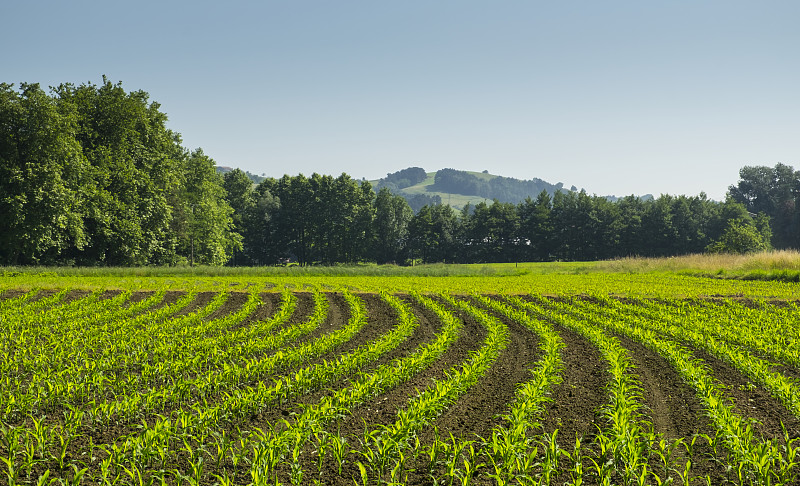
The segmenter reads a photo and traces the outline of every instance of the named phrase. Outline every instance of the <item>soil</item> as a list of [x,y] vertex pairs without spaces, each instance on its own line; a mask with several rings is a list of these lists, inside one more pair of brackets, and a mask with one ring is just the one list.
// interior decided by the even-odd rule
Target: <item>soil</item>
[[173,315],[173,317],[176,317],[190,314],[206,306],[214,297],[217,294],[213,292],[199,292],[192,301],[186,306]]
[[152,307],[143,312],[149,312],[158,310],[175,303],[186,293],[182,291],[167,291],[164,296],[162,300],[157,303]]
[[208,321],[222,318],[234,313],[240,309],[248,299],[248,294],[243,292],[231,292],[223,304],[217,309],[205,318]]
[[152,291],[142,291],[140,292],[136,292],[132,293],[124,307],[128,307],[133,304],[140,302],[149,298],[153,296],[156,293]]
[[[312,366],[325,360],[330,360],[331,355],[341,355],[351,352],[359,347],[372,341],[391,329],[397,324],[396,315],[393,309],[376,294],[359,294],[367,310],[367,324],[351,340],[340,346],[337,350],[315,360],[310,360],[302,366]],[[295,403],[289,406],[265,410],[255,418],[261,424],[275,423],[292,414],[300,413],[303,406],[317,403],[323,397],[335,390],[349,386],[354,375],[349,375],[334,380],[326,385],[324,389],[311,392],[297,399]],[[359,372],[368,372],[383,364],[390,362],[393,357],[416,347],[417,332],[413,336],[397,347],[361,369]],[[342,302],[336,302],[332,299],[330,311],[335,307],[337,311],[341,313],[342,309],[341,305],[348,306],[344,298],[337,294]]]

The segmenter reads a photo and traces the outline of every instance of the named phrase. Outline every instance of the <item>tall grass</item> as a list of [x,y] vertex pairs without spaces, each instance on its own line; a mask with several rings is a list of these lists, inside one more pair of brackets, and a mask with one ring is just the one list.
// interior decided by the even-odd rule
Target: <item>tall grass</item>
[[793,250],[780,250],[741,255],[733,254],[697,254],[664,258],[649,258],[633,257],[603,262],[599,262],[593,271],[597,271],[621,273],[641,273],[664,272],[682,273],[733,278],[754,279],[770,279],[796,281],[800,275],[800,252]]

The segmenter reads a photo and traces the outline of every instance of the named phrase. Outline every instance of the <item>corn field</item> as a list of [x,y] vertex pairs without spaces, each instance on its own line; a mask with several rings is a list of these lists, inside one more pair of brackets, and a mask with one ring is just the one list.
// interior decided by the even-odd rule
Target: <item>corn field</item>
[[371,292],[316,286],[300,289],[283,286],[270,290],[159,290],[5,289],[0,298],[0,483],[11,485],[564,485],[787,485],[800,483],[800,310],[795,300],[727,297],[622,297],[603,292],[580,294],[385,291]]

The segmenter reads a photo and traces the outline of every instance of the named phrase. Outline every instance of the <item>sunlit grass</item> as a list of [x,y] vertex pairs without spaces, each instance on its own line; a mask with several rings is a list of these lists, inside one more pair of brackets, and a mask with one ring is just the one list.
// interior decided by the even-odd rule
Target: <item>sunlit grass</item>
[[512,264],[450,264],[439,263],[409,266],[366,264],[325,266],[321,265],[297,266],[271,266],[251,267],[177,266],[173,267],[161,266],[135,267],[6,267],[0,270],[0,277],[20,274],[24,275],[53,276],[114,277],[251,277],[274,276],[474,276],[497,275],[521,275],[529,272],[529,265],[558,265],[554,269],[568,264],[520,264],[519,269]]
[[420,277],[469,276],[497,276],[604,273],[701,272],[711,274],[762,271],[800,271],[800,252],[785,250],[744,255],[720,254],[698,254],[675,257],[659,258],[632,257],[603,261],[579,262],[534,262],[467,264],[431,264],[408,266],[365,264],[325,266],[312,265],[308,266],[216,267],[205,266],[145,267],[7,267],[0,269],[0,277],[20,274],[47,277],[81,276],[86,277],[253,277],[276,276],[416,276]]
[[800,252],[793,250],[781,250],[743,255],[729,254],[698,254],[666,258],[627,258],[597,263],[594,271],[633,273],[668,272],[713,275],[727,277],[741,278],[793,280],[800,272]]
[[[254,290],[279,291],[285,287],[295,290],[307,289],[404,292],[497,293],[522,294],[533,292],[549,295],[572,295],[590,293],[616,295],[685,296],[736,295],[764,298],[795,298],[800,270],[800,253],[783,251],[744,256],[728,255],[694,255],[670,258],[632,258],[595,262],[559,262],[456,265],[442,264],[407,267],[384,265],[281,267],[149,267],[123,268],[95,267],[0,267],[0,289],[56,288],[146,290],[167,289],[184,290]],[[742,280],[761,280],[765,282],[746,282]]]

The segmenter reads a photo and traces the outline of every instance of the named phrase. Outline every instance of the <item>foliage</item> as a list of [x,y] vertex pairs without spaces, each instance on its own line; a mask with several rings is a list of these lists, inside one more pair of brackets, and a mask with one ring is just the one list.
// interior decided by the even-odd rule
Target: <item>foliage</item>
[[216,172],[214,161],[205,155],[202,150],[196,149],[185,161],[181,175],[180,205],[176,209],[176,217],[174,223],[175,233],[178,237],[178,248],[181,254],[189,256],[191,266],[196,263],[215,265],[221,265],[228,261],[229,255],[236,250],[241,250],[241,236],[233,231],[234,225],[232,217],[234,211],[226,200],[227,195],[223,186],[222,177]]
[[375,200],[375,219],[373,225],[374,237],[373,241],[374,247],[372,255],[376,262],[380,264],[391,262],[404,261],[405,257],[404,252],[409,234],[408,226],[413,216],[413,212],[404,198],[392,194],[386,187],[380,189]]
[[443,202],[441,196],[436,194],[432,195],[422,193],[414,194],[401,193],[401,195],[407,202],[415,214],[419,212],[423,206],[441,205]]
[[0,87],[0,228],[0,262],[9,264],[56,263],[61,254],[71,248],[81,250],[90,245],[91,231],[83,217],[87,208],[86,185],[90,176],[90,168],[77,140],[78,116],[73,107],[60,104],[42,91],[38,84],[22,84],[18,93],[11,85],[3,83]]
[[800,171],[795,171],[793,167],[783,164],[776,164],[775,167],[757,166],[745,166],[740,171],[740,179],[736,186],[730,186],[729,192],[732,199],[745,205],[748,211],[755,214],[762,213],[768,216],[771,220],[773,233],[771,241],[772,245],[777,248],[797,248],[800,244]]
[[760,252],[769,249],[769,236],[759,232],[755,225],[732,220],[719,239],[708,246],[707,251],[713,253],[733,253],[740,254]]
[[384,178],[379,180],[376,186],[376,190],[385,187],[393,191],[396,191],[411,186],[415,185],[423,181],[427,178],[427,174],[424,169],[417,167],[411,167],[389,174]]
[[13,264],[58,263],[62,264],[115,265],[173,264],[182,260],[193,261],[192,248],[199,248],[198,261],[217,264],[227,261],[231,251],[239,246],[238,237],[231,232],[230,211],[220,177],[215,176],[214,162],[198,150],[190,154],[180,145],[180,136],[166,127],[167,117],[144,91],[125,92],[120,83],[114,84],[104,78],[102,84],[62,84],[47,94],[35,84],[21,84],[19,92],[9,84],[0,85],[0,221],[5,230],[0,238],[0,263]]

